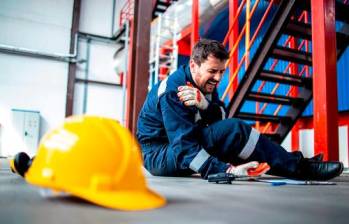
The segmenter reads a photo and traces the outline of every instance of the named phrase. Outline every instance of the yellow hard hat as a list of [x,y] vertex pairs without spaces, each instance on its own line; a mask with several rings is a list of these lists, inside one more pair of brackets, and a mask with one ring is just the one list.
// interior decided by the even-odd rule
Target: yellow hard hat
[[111,119],[94,116],[74,116],[66,119],[63,125],[51,131],[44,136],[40,143],[37,154],[25,177],[28,182],[37,186],[49,188],[55,191],[62,191],[102,206],[123,210],[140,210],[157,208],[163,206],[166,202],[164,198],[150,189],[148,189],[142,168],[142,161],[138,144],[126,128],[122,127],[117,121]]

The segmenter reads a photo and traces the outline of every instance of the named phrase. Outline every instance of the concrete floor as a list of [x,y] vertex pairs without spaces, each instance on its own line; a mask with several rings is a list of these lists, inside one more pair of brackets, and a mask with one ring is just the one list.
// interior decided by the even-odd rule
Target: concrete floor
[[36,188],[29,185],[20,177],[10,172],[7,165],[7,161],[2,159],[0,163],[0,223],[6,224],[19,223],[34,224],[61,223],[94,223],[99,224],[106,223],[121,224],[136,223],[145,224],[196,223],[201,224],[212,223],[216,224],[245,223],[251,224],[278,223],[318,223],[349,223],[349,176],[345,175],[334,180],[338,184],[334,186],[297,186],[293,185],[273,186],[267,183],[239,181],[235,182],[231,185],[223,184],[211,184],[199,178],[183,178],[147,177],[150,186],[167,198],[168,204],[164,208],[149,211],[135,212],[124,212],[102,208],[72,197],[53,198],[49,199],[41,197]]

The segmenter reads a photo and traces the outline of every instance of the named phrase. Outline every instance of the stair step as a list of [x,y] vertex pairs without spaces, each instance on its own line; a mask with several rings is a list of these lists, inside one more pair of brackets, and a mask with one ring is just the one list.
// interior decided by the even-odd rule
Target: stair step
[[240,118],[240,119],[257,121],[266,122],[282,123],[286,123],[291,121],[291,117],[277,116],[272,115],[258,114],[251,113],[239,112],[236,117]]
[[261,80],[268,81],[278,83],[291,85],[296,86],[304,86],[308,88],[311,88],[312,84],[312,78],[301,77],[293,75],[287,74],[282,73],[268,70],[264,70],[260,73],[259,78]]
[[160,14],[165,12],[166,10],[167,9],[158,8],[158,6],[155,10],[156,13],[160,13]]
[[294,105],[296,106],[301,104],[304,103],[304,99],[301,98],[289,97],[277,95],[273,95],[264,93],[250,92],[246,97],[247,100],[270,103],[288,105]]
[[161,14],[163,14],[168,8],[169,7],[170,7],[172,3],[176,1],[176,0],[171,1],[161,0],[156,0],[154,5],[153,6],[152,18],[154,19]]
[[271,57],[283,60],[301,64],[312,66],[312,57],[311,53],[309,53],[293,49],[281,47],[278,46],[274,48],[272,52]]
[[290,22],[288,23],[284,32],[285,34],[296,37],[311,41],[312,39],[312,34],[311,25],[309,24],[304,23],[296,21],[290,20]]
[[[287,25],[286,30],[285,28],[284,34],[312,41],[312,35],[311,24],[307,24],[300,22],[291,20]],[[341,41],[341,40],[346,38],[349,34],[340,31],[336,33],[336,36],[337,42]],[[343,25],[349,27],[349,24],[348,24]],[[346,28],[345,31],[348,32],[348,28]]]

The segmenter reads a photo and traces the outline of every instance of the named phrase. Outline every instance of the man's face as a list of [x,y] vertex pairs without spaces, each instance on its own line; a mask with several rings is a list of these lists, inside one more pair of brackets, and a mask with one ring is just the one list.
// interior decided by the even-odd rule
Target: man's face
[[193,79],[195,83],[199,88],[201,92],[205,94],[212,93],[220,81],[225,70],[225,60],[222,61],[218,59],[213,56],[209,55],[208,57],[200,66],[195,63],[191,58],[190,63],[190,69]]

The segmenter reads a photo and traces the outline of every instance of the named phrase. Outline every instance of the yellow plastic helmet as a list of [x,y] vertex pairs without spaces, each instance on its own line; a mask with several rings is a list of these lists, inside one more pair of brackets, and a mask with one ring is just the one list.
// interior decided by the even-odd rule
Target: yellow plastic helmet
[[94,116],[74,116],[66,119],[63,125],[51,131],[44,136],[40,143],[37,154],[31,166],[25,176],[25,179],[30,183],[42,187],[49,188],[55,191],[65,192],[96,204],[110,208],[124,210],[141,210],[157,208],[165,205],[166,201],[163,197],[148,188],[145,179],[142,168],[142,161],[138,144],[126,128],[122,127],[117,121],[111,119]]

